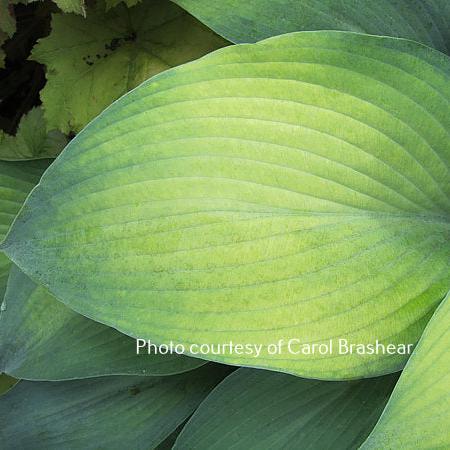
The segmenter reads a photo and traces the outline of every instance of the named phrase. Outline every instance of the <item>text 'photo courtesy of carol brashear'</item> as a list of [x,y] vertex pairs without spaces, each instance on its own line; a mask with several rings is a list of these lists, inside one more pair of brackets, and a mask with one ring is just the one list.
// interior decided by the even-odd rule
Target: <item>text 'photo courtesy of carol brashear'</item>
[[136,355],[157,354],[161,355],[170,354],[210,355],[227,355],[244,356],[257,358],[263,355],[281,355],[285,354],[294,355],[346,355],[350,354],[367,355],[377,355],[381,354],[392,355],[410,355],[414,348],[414,344],[400,343],[387,343],[376,340],[372,343],[353,343],[345,339],[330,340],[319,343],[306,343],[297,338],[283,339],[265,345],[254,343],[236,343],[231,340],[221,343],[182,344],[171,341],[166,344],[156,344],[149,340],[138,338],[136,342]]

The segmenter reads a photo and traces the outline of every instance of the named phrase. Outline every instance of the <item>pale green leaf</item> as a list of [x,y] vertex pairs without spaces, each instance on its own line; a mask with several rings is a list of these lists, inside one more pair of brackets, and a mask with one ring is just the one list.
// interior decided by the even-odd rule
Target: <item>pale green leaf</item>
[[[49,164],[50,160],[41,160],[37,161],[17,162],[10,162],[0,161],[0,241],[3,240],[10,226],[28,194],[37,183],[40,177]],[[7,281],[11,264],[9,260],[4,254],[0,253],[0,303],[1,305],[6,288]]]
[[42,109],[39,107],[35,107],[25,115],[22,118],[15,136],[9,135],[0,130],[0,160],[18,160],[48,158],[55,158],[62,150],[68,141],[65,135],[57,130],[47,132],[46,125]]
[[[341,32],[304,32],[281,36],[256,44],[233,46],[157,76],[114,104],[71,141],[31,195],[2,248],[22,269],[73,309],[132,336],[150,339],[156,343],[182,343],[187,353],[198,354],[191,344],[261,344],[261,354],[237,354],[218,348],[203,357],[231,364],[261,367],[315,378],[342,379],[372,376],[402,369],[408,357],[408,347],[417,342],[430,316],[449,288],[450,137],[450,62],[446,55],[409,41]],[[338,345],[341,338],[351,344],[375,345],[348,353]],[[310,348],[296,344],[316,344],[314,355],[303,353]],[[281,353],[268,347],[282,340]],[[290,353],[286,342],[295,338]]]
[[450,53],[450,1],[443,0],[357,0],[278,0],[172,0],[215,31],[232,42],[255,42],[261,39],[294,31],[315,30],[341,30],[407,38],[426,44],[444,52]]
[[304,379],[274,372],[251,369],[239,369],[222,381],[203,402],[183,429],[176,442],[174,449],[219,450],[232,449],[253,450],[275,450],[300,448],[322,450],[326,449],[341,450],[357,449],[370,432],[381,414],[398,377],[393,375],[360,381],[344,382],[328,382]]
[[148,450],[154,448],[174,431],[192,413],[207,394],[220,380],[226,373],[226,369],[209,365],[185,374],[166,377],[108,377],[62,382],[35,382],[21,381],[17,386],[2,397],[0,403],[0,415],[2,422],[0,429],[0,440],[3,450],[31,449],[56,450],[96,450],[100,449],[115,450],[129,449],[136,450]]
[[18,380],[5,374],[1,373],[0,374],[0,395],[2,395],[11,389],[18,381]]
[[82,15],[86,15],[86,8],[85,1],[83,0],[53,0],[62,11],[66,13],[73,13]]
[[71,131],[79,131],[82,127],[116,99],[149,77],[171,67],[190,61],[224,45],[225,41],[216,35],[176,5],[164,0],[155,0],[142,3],[128,10],[124,5],[105,13],[103,4],[99,2],[96,9],[90,9],[86,18],[68,14],[53,14],[51,34],[46,38],[40,40],[33,50],[33,59],[47,66],[47,83],[42,92],[41,96],[49,129],[55,128],[67,133]]
[[400,449],[450,449],[450,434],[448,428],[450,421],[450,406],[449,397],[450,375],[449,369],[450,365],[449,349],[450,345],[450,293],[435,313],[404,370],[387,406],[374,430],[362,448],[363,450],[376,449],[393,450]]
[[149,355],[141,349],[142,354],[136,356],[136,344],[135,340],[112,329],[76,313],[59,302],[42,287],[35,284],[17,268],[13,266],[9,279],[0,317],[0,370],[21,379],[46,380],[55,380],[81,378],[109,375],[169,375],[188,371],[203,365],[204,361],[174,354],[164,355]]

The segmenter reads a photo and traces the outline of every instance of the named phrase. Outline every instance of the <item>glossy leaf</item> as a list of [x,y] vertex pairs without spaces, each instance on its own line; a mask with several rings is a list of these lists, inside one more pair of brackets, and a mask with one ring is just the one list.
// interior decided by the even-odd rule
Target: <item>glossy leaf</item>
[[[39,160],[41,161],[19,162],[8,162],[0,161],[0,240],[3,240],[10,226],[28,194],[37,183],[40,177],[49,164],[50,160]],[[0,253],[0,304],[2,300],[6,289],[6,287],[9,271],[11,264],[9,260],[4,254]]]
[[[46,286],[55,296],[75,310],[130,335],[150,339],[155,343],[183,343],[187,353],[196,354],[191,344],[246,344],[262,346],[260,354],[232,354],[224,347],[203,357],[232,364],[261,367],[320,379],[346,379],[378,375],[401,369],[409,356],[405,346],[416,343],[432,313],[450,286],[449,209],[450,62],[445,55],[410,41],[340,32],[305,32],[281,36],[257,44],[233,46],[153,78],[111,106],[69,144],[32,193],[2,248],[31,277]],[[286,343],[293,338],[301,344],[333,344],[327,352],[308,354],[294,342],[290,353]],[[365,354],[338,348],[340,338],[364,346]],[[269,352],[269,346],[282,340],[281,352]],[[386,347],[374,347],[377,342],[395,346],[391,355]]]
[[106,13],[104,2],[98,1],[96,8],[90,8],[86,17],[70,14],[54,14],[52,20],[52,31],[48,37],[40,40],[33,49],[32,58],[47,66],[47,83],[40,93],[49,129],[59,129],[65,133],[76,132],[119,97],[149,77],[169,68],[199,57],[224,45],[225,41],[177,6],[165,0],[152,0],[128,9],[122,4]]
[[0,429],[0,440],[3,450],[27,448],[50,450],[55,449],[106,449],[111,450],[129,448],[135,450],[147,450],[155,447],[167,437],[190,415],[205,396],[224,375],[225,368],[206,366],[195,371],[185,374],[168,377],[110,377],[61,382],[32,382],[22,381],[14,388],[2,397],[0,403],[0,415],[2,422]]
[[450,434],[448,428],[450,421],[450,406],[449,397],[450,375],[449,371],[450,361],[449,353],[450,343],[450,293],[435,313],[427,327],[417,347],[405,368],[386,408],[377,425],[361,450],[378,449],[441,449],[450,448]]
[[326,449],[343,450],[356,449],[369,434],[380,415],[396,382],[397,376],[393,375],[360,381],[344,382],[328,382],[303,379],[280,373],[250,369],[239,369],[220,383],[199,407],[182,431],[173,449],[219,450],[226,449],[271,450],[301,448],[322,450]]
[[65,135],[56,130],[48,132],[42,109],[40,107],[36,107],[23,116],[20,122],[15,136],[9,135],[0,130],[0,160],[22,160],[48,158],[55,158],[62,150],[68,141]]
[[14,266],[11,271],[0,317],[0,370],[18,378],[38,380],[57,380],[92,377],[106,375],[169,375],[184,372],[203,365],[205,361],[173,354],[164,355],[156,354],[147,355],[142,348],[140,355],[136,355],[136,344],[135,340],[113,329],[79,315],[59,302],[42,287],[37,285]]
[[378,35],[408,38],[428,45],[444,52],[450,53],[450,2],[444,0],[360,0],[356,3],[352,0],[249,0],[245,1],[235,0],[173,0],[178,4],[225,38],[235,43],[254,42],[264,38],[295,31],[322,30],[338,30],[359,32]]

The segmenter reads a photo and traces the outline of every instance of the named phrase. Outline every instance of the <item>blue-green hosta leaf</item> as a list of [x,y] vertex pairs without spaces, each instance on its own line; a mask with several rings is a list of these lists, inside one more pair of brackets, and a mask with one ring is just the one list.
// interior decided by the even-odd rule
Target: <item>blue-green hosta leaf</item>
[[[278,37],[256,44],[232,46],[151,79],[113,105],[81,133],[65,149],[30,196],[2,248],[27,274],[47,287],[58,299],[85,315],[133,336],[151,339],[156,343],[182,343],[191,355],[200,351],[191,344],[237,344],[262,345],[260,355],[231,353],[223,346],[204,357],[228,363],[268,368],[309,377],[343,379],[376,375],[400,369],[408,358],[404,344],[417,342],[428,319],[450,286],[449,208],[450,63],[445,55],[410,41],[340,32],[304,32]],[[352,347],[352,354],[338,349],[339,338],[354,344],[391,344],[395,347]],[[318,354],[317,343],[333,343]],[[283,339],[280,353],[272,347]],[[316,343],[315,354],[305,354]]]
[[[49,164],[50,160],[39,160],[41,161],[11,162],[0,161],[0,242],[4,238],[10,226],[28,194],[37,183],[40,177]],[[9,271],[11,264],[9,260],[4,254],[0,254],[0,305],[2,302],[6,287]]]
[[97,449],[120,450],[127,448],[135,450],[144,450],[153,449],[174,431],[192,413],[207,394],[226,374],[226,369],[209,365],[188,373],[166,377],[107,377],[61,382],[34,382],[22,381],[0,399],[0,415],[2,422],[0,429],[0,440],[3,450],[30,449],[58,450],[62,449],[81,450]]
[[297,448],[322,450],[326,449],[343,450],[356,449],[363,442],[374,426],[382,411],[397,380],[397,376],[391,375],[368,380],[345,382],[329,382],[303,379],[284,374],[254,369],[239,369],[222,381],[202,403],[182,431],[176,442],[174,449],[218,450],[227,449],[261,449],[272,450]]
[[450,53],[450,2],[444,0],[357,0],[292,0],[172,0],[208,26],[229,40],[236,43],[257,41],[264,38],[295,31],[312,30],[338,30],[359,32],[378,35],[394,36],[412,39],[436,48],[444,52]]
[[55,380],[81,378],[109,375],[168,375],[184,372],[203,365],[205,361],[174,354],[163,355],[142,353],[136,356],[136,344],[135,340],[117,331],[74,312],[51,296],[42,286],[38,286],[17,268],[12,267],[5,296],[0,313],[0,370],[17,378],[39,380]]
[[445,449],[450,448],[450,434],[448,428],[450,421],[450,406],[449,397],[450,375],[449,369],[450,365],[449,349],[450,345],[450,293],[435,313],[404,370],[388,404],[378,423],[366,442],[362,447],[363,450],[376,449]]
[[2,395],[12,388],[18,381],[18,380],[14,378],[3,373],[0,373],[0,395]]

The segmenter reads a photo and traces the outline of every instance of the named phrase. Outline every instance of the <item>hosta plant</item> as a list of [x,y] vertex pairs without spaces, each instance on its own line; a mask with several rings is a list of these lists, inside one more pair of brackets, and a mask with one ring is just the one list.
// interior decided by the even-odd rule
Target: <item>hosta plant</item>
[[445,0],[351,1],[231,0],[47,1],[2,4],[0,25],[4,51],[0,111],[0,214],[2,226],[0,337],[0,441],[5,449],[150,449],[256,449],[421,449],[450,447],[448,387],[450,252],[450,7]]

